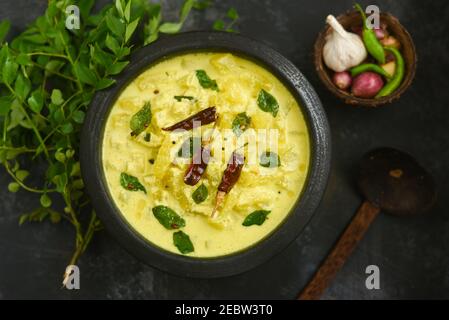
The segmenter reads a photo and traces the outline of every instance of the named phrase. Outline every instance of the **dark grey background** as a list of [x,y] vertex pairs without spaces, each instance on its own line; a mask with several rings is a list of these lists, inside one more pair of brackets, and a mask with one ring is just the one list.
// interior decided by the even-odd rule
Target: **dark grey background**
[[[25,193],[10,194],[5,190],[10,178],[0,169],[0,298],[139,298],[259,298],[292,299],[300,291],[358,208],[361,200],[354,188],[352,169],[363,153],[377,146],[392,146],[410,152],[435,176],[439,189],[439,199],[433,211],[428,215],[409,218],[398,218],[380,215],[325,295],[324,299],[372,299],[449,298],[449,216],[447,211],[449,191],[449,76],[449,6],[447,1],[361,1],[362,5],[377,4],[384,11],[389,11],[399,18],[413,36],[418,52],[419,62],[415,82],[399,101],[378,110],[369,110],[346,106],[329,94],[319,81],[314,70],[311,53],[315,37],[324,25],[325,16],[330,13],[339,14],[351,7],[353,1],[246,0],[222,1],[204,13],[195,12],[187,22],[186,29],[206,29],[231,6],[237,7],[241,17],[237,27],[241,33],[266,42],[293,61],[314,85],[327,111],[333,135],[333,160],[331,178],[321,206],[308,228],[289,248],[271,261],[248,273],[230,278],[211,280],[197,280],[178,278],[153,269],[139,262],[118,246],[111,237],[104,232],[97,235],[89,249],[80,262],[81,274],[81,290],[71,292],[60,289],[61,276],[72,250],[73,232],[70,226],[63,224],[56,226],[47,223],[18,227],[17,221],[20,214],[34,208],[38,203],[37,199]],[[46,1],[2,0],[0,6],[0,19],[9,18],[13,24],[13,32],[19,32],[27,24],[44,11]],[[381,290],[370,290],[365,289],[365,268],[372,263],[379,266],[381,273]],[[179,1],[167,0],[167,17],[175,17]]]

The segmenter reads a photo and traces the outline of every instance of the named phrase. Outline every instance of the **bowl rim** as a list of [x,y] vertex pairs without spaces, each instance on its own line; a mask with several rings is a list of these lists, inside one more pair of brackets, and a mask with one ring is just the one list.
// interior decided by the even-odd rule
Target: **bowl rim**
[[[245,272],[267,261],[295,240],[310,220],[320,203],[329,177],[331,152],[330,131],[325,112],[315,91],[299,70],[286,58],[266,45],[247,37],[231,33],[195,31],[182,33],[163,38],[138,50],[131,57],[129,66],[116,78],[116,84],[109,88],[96,93],[92,101],[82,130],[80,154],[81,170],[88,193],[91,197],[92,203],[105,227],[121,245],[139,259],[156,268],[180,276],[202,278],[213,278],[229,276]],[[255,61],[272,73],[290,90],[299,103],[309,131],[310,150],[309,171],[302,192],[295,206],[281,224],[270,234],[252,246],[232,254],[218,257],[206,258],[197,258],[171,253],[152,244],[130,226],[116,207],[111,197],[104,177],[101,159],[101,150],[104,128],[109,112],[120,93],[134,79],[153,64],[165,58],[189,52],[229,52]]]
[[[324,63],[322,56],[322,52],[325,37],[330,29],[330,26],[326,24],[324,28],[319,33],[314,45],[314,62],[316,71],[320,79],[327,89],[347,104],[355,106],[372,107],[379,107],[392,102],[400,97],[410,86],[415,76],[417,65],[417,52],[412,38],[410,34],[407,30],[394,15],[388,12],[380,12],[380,20],[388,20],[389,24],[393,23],[400,28],[407,41],[413,56],[411,67],[406,73],[402,83],[398,89],[390,95],[380,98],[375,99],[371,98],[362,98],[356,97],[344,91],[339,89],[333,84],[327,67]],[[359,15],[358,11],[354,10],[350,10],[336,17],[336,18],[340,23],[342,18]]]

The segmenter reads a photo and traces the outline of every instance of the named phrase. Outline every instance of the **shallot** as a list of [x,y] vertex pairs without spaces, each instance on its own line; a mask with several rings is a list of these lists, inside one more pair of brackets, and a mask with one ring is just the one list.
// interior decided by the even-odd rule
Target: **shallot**
[[333,82],[339,89],[344,90],[348,89],[351,85],[352,81],[352,79],[349,73],[345,71],[341,72],[336,72],[333,76]]
[[364,98],[371,98],[375,96],[383,88],[384,82],[382,78],[379,74],[372,72],[364,72],[354,78],[352,88],[352,94],[357,97]]

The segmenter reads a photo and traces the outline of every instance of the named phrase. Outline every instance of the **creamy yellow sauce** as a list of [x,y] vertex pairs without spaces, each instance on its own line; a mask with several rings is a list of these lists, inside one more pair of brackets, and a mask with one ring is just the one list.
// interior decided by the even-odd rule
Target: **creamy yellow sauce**
[[[187,255],[197,257],[212,257],[225,255],[247,248],[261,240],[277,228],[287,216],[297,200],[304,185],[309,165],[309,140],[307,128],[298,104],[287,88],[271,73],[255,63],[231,54],[217,53],[192,53],[169,58],[154,65],[140,75],[125,88],[112,108],[105,127],[102,150],[104,172],[111,196],[124,217],[136,231],[155,245],[171,252],[181,254],[173,242],[173,230],[166,230],[153,215],[152,208],[158,205],[168,206],[185,219],[187,225],[180,230],[189,235],[195,250]],[[196,186],[187,185],[182,181],[190,160],[178,157],[177,152],[190,133],[173,134],[160,129],[176,123],[210,106],[216,106],[219,116],[214,133],[221,132],[221,138],[210,139],[215,161],[210,162],[203,177]],[[215,219],[210,218],[215,202],[215,196],[229,157],[234,150],[240,147],[247,157],[240,179],[228,194]],[[257,154],[267,149],[267,143],[257,134],[252,134],[259,129],[275,129],[278,133],[278,151],[281,167],[269,168],[260,166]],[[130,135],[130,118],[140,110],[146,101],[150,101],[152,113],[151,125],[145,131],[136,137]],[[258,106],[257,99],[262,88],[273,95],[279,104],[279,111],[275,118],[271,113],[262,111]],[[251,118],[250,128],[237,138],[230,129],[235,116],[243,111]],[[264,224],[246,227],[241,224],[249,213],[262,209],[271,211]],[[148,192],[126,190],[120,183],[121,172],[137,177]],[[205,70],[210,78],[216,80],[219,91],[203,88],[198,81],[195,70]],[[208,198],[198,205],[192,200],[192,194],[202,183],[208,188]],[[252,138],[258,142],[256,154],[243,145]],[[213,125],[209,124],[193,131],[202,130],[203,137]],[[174,96],[190,96],[196,99],[177,101]],[[145,141],[145,132],[151,133],[151,141]]]

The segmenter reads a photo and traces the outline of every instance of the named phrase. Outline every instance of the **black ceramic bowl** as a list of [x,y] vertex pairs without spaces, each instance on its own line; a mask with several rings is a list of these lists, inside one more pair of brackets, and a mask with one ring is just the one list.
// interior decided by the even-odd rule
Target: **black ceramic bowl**
[[[131,63],[118,78],[115,86],[97,93],[90,107],[83,129],[81,147],[81,167],[86,186],[98,215],[109,232],[131,253],[148,264],[162,270],[182,276],[208,278],[227,276],[244,272],[266,261],[282,250],[300,234],[314,213],[324,192],[330,167],[330,135],[327,120],[321,104],[314,90],[299,70],[287,59],[272,49],[263,44],[239,35],[219,32],[192,32],[167,37],[139,50],[131,59]],[[269,70],[281,80],[298,100],[308,126],[311,148],[309,172],[301,195],[294,209],[277,229],[262,240],[249,248],[229,255],[215,258],[196,258],[174,254],[157,247],[140,235],[127,223],[114,203],[106,184],[102,164],[102,143],[105,124],[112,106],[124,88],[143,71],[156,62],[171,56],[191,52],[221,52],[232,53],[254,61]]]

